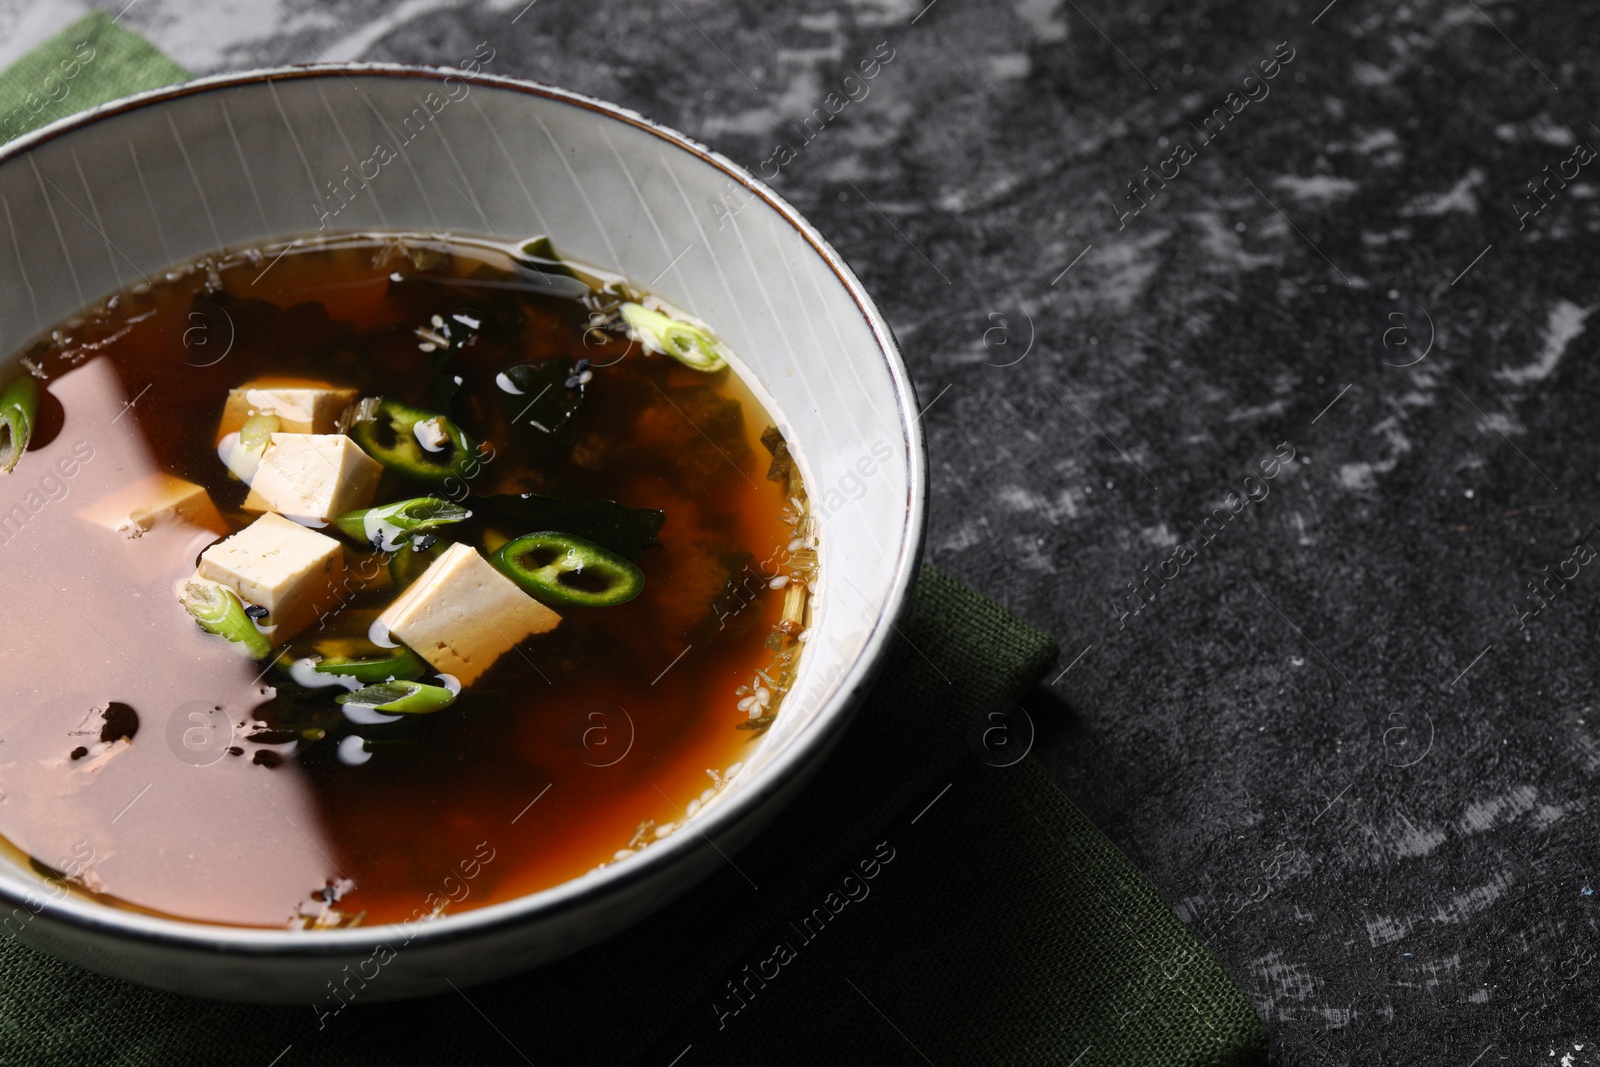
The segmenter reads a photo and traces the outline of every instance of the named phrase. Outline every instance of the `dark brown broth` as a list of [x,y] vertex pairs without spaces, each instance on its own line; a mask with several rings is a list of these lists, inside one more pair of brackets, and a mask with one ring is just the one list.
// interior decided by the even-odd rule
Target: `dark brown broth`
[[[265,256],[236,256],[178,271],[119,296],[29,351],[50,390],[33,447],[0,487],[0,588],[7,589],[7,638],[0,650],[0,835],[44,866],[73,874],[75,884],[137,909],[220,923],[278,926],[319,909],[323,886],[339,885],[338,914],[375,924],[502,901],[567,880],[614,858],[644,824],[676,823],[719,773],[747,757],[760,732],[739,728],[738,689],[775,657],[769,643],[785,597],[757,579],[728,595],[728,579],[772,574],[793,536],[782,483],[766,480],[769,458],[758,437],[772,420],[731,370],[706,376],[614,338],[585,345],[586,310],[576,302],[489,288],[483,297],[438,282],[391,284],[396,262],[370,237]],[[130,541],[82,517],[98,501],[158,469],[204,486],[235,530],[251,521],[215,450],[216,426],[228,389],[259,377],[299,374],[433,408],[428,385],[439,354],[420,351],[414,330],[435,316],[497,303],[518,307],[527,318],[516,344],[463,357],[463,398],[491,396],[495,370],[509,362],[555,356],[596,362],[580,418],[580,466],[565,452],[531,462],[494,435],[494,421],[464,417],[496,447],[471,489],[579,494],[665,512],[659,545],[641,554],[645,593],[618,608],[564,610],[562,625],[506,654],[450,708],[418,721],[350,729],[372,741],[370,761],[351,767],[337,759],[333,740],[264,745],[304,725],[306,702],[291,703],[280,671],[266,671],[197,629],[172,594],[214,535],[188,527],[160,527]],[[352,598],[321,636],[360,637],[393,595],[377,558],[346,547]],[[454,272],[510,277],[499,249],[454,241]],[[706,435],[684,412],[714,412],[708,394],[740,406],[743,428]],[[507,536],[528,532],[480,515],[446,535],[477,546],[491,526]],[[131,740],[101,740],[127,726],[96,713],[116,701],[138,715]],[[385,484],[377,503],[420,494]],[[237,735],[230,739],[207,727],[227,718]],[[339,689],[315,691],[325,711]]]

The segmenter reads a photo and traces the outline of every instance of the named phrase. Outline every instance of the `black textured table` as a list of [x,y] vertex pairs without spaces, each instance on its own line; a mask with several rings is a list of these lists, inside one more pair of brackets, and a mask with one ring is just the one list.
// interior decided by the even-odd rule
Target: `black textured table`
[[[1598,848],[1587,795],[1600,778],[1598,510],[1597,278],[1596,23],[1567,6],[1431,0],[1395,7],[1356,0],[1279,5],[1031,0],[819,0],[789,7],[676,0],[604,7],[574,0],[477,3],[284,0],[256,11],[144,0],[123,17],[193,70],[357,58],[451,65],[490,42],[490,71],[542,79],[618,101],[698,137],[765,177],[814,221],[860,273],[896,328],[924,406],[933,478],[928,559],[1061,638],[1065,672],[1027,706],[1056,779],[1227,963],[1261,1009],[1283,1064],[1600,1063]],[[75,8],[0,3],[7,57],[65,23]]]

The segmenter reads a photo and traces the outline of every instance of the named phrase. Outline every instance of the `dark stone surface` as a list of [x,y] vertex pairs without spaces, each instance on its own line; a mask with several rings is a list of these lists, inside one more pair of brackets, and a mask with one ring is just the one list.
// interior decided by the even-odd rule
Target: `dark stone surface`
[[[1029,705],[1056,778],[1227,963],[1262,1010],[1282,1064],[1596,1063],[1597,843],[1586,818],[1600,767],[1596,694],[1600,566],[1588,565],[1536,617],[1525,586],[1557,568],[1595,528],[1597,337],[1584,323],[1596,300],[1597,160],[1537,205],[1524,185],[1600,138],[1592,123],[1595,21],[1572,6],[1461,2],[1290,4],[936,0],[717,5],[683,0],[602,7],[574,0],[480,4],[289,3],[271,18],[148,0],[126,18],[196,69],[334,57],[451,64],[485,39],[498,49],[491,70],[539,78],[616,100],[692,134],[756,170],[874,50],[894,56],[772,181],[852,262],[894,323],[927,411],[933,478],[929,559],[1059,637],[1073,667]],[[1279,448],[1295,455],[1208,544],[1194,529]],[[1196,128],[1278,50],[1294,57],[1215,136]],[[1113,613],[1130,580],[1166,566],[1183,540],[1196,554],[1138,615]],[[1125,185],[1182,144],[1194,154],[1135,216]]]

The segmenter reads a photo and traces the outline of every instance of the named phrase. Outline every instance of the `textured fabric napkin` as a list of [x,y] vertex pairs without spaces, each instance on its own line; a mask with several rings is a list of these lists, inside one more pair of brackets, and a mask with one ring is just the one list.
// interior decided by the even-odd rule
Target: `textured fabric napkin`
[[[54,961],[9,938],[0,942],[0,1063],[350,1065],[521,1063],[698,1065],[783,1063],[1242,1067],[1266,1063],[1267,1032],[1243,992],[1114,846],[1095,830],[1030,757],[1010,766],[980,741],[990,713],[1025,697],[1057,658],[1055,641],[931,567],[925,566],[883,673],[850,730],[815,779],[761,838],[684,898],[611,940],[532,973],[454,994],[392,1004],[352,1004],[335,1015],[305,1007],[262,1007],[201,1001],[133,986]],[[147,43],[95,13],[0,73],[0,118],[9,136],[111,98],[188,77]]]

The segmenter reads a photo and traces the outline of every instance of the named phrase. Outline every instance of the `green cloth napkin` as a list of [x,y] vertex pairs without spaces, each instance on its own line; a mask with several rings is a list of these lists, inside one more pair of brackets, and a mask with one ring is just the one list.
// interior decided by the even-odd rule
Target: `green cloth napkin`
[[0,75],[0,142],[13,139],[35,128],[120,97],[186,80],[190,75],[141,36],[118,27],[112,17],[101,11],[94,11],[16,61]]
[[[157,1064],[347,1065],[535,1063],[543,1067],[596,1064],[881,1064],[1243,1067],[1266,1062],[1267,1034],[1246,996],[1116,848],[1095,830],[1031,758],[1000,768],[971,741],[993,711],[1025,697],[1058,657],[1055,641],[931,567],[924,567],[882,675],[849,731],[815,779],[763,835],[707,881],[661,912],[598,946],[528,974],[455,994],[390,1004],[353,1003],[335,1016],[305,1007],[265,1007],[200,1001],[108,979],[44,957],[12,939],[0,943],[0,1063]],[[98,14],[87,17],[0,74],[0,116],[24,107],[35,126],[104,100],[187,77],[147,43]],[[56,109],[33,112],[27,98],[86,41],[95,52]]]

